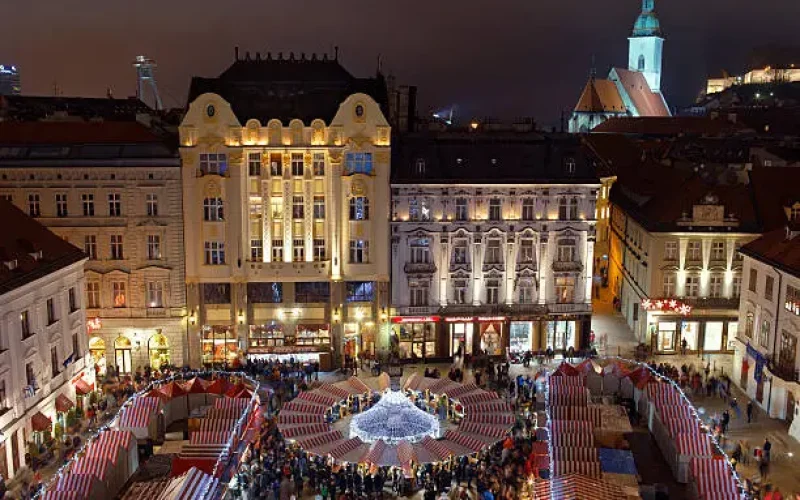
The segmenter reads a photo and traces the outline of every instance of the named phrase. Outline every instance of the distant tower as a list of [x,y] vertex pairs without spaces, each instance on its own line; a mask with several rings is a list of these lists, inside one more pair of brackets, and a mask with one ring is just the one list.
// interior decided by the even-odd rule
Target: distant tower
[[156,62],[153,60],[139,54],[136,58],[133,64],[137,71],[137,98],[144,101],[144,88],[146,84],[150,86],[154,98],[156,110],[162,110],[163,106],[156,83],[153,70],[156,66]]
[[642,0],[642,10],[634,25],[632,35],[629,39],[629,70],[642,72],[652,91],[660,92],[663,44],[664,40],[661,36],[660,23],[654,11],[654,0]]

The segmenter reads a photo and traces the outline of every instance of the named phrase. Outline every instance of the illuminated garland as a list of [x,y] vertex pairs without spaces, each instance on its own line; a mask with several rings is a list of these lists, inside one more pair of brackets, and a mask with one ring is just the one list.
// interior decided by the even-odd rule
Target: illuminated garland
[[437,417],[415,406],[401,391],[387,391],[375,405],[362,413],[353,416],[350,423],[350,436],[355,436],[366,442],[370,443],[380,440],[390,444],[397,444],[402,441],[413,443],[420,441],[426,436],[439,437],[440,427]]
[[[212,471],[216,471],[222,463],[222,457],[229,454],[233,444],[234,438],[241,430],[243,422],[247,419],[252,410],[254,402],[258,401],[258,391],[261,384],[243,372],[215,371],[192,371],[176,374],[166,378],[153,381],[143,389],[129,397],[120,407],[118,411],[111,420],[99,428],[93,435],[86,439],[83,445],[65,464],[61,466],[46,484],[36,492],[33,499],[41,499],[52,485],[57,483],[74,463],[85,455],[86,450],[100,434],[112,429],[124,411],[131,407],[136,399],[144,396],[150,391],[167,383],[188,378],[213,376],[234,377],[239,377],[245,380],[254,387],[250,403],[242,415],[237,421],[234,427],[234,431],[229,438],[222,453],[219,455]],[[213,479],[206,484],[198,499],[210,498],[211,487],[214,483]]]

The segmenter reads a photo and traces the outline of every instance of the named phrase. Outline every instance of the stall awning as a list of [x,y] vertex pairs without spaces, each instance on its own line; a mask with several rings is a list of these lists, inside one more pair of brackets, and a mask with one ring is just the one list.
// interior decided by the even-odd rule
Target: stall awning
[[74,405],[74,404],[65,394],[61,394],[56,398],[55,403],[56,411],[60,413],[64,413],[69,411]]
[[34,431],[39,432],[50,430],[52,423],[51,419],[46,416],[40,412],[37,412],[31,417],[32,427]]
[[94,390],[94,384],[89,384],[85,379],[81,378],[75,384],[76,393],[79,395],[86,395],[90,393]]

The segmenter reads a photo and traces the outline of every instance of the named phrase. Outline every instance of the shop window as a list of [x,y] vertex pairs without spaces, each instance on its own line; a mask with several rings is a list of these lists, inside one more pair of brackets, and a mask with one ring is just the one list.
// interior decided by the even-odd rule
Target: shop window
[[723,350],[722,340],[724,322],[717,322],[707,321],[705,324],[705,332],[703,349],[707,352],[710,352]]
[[681,323],[681,338],[679,341],[681,346],[684,339],[685,340],[689,351],[695,351],[698,347],[700,324],[699,322],[692,322],[686,321]]
[[486,303],[491,305],[499,303],[499,293],[500,285],[499,280],[486,280]]
[[262,325],[252,325],[249,329],[249,348],[280,347],[290,345],[294,345],[294,337],[287,337],[284,325],[276,322],[271,322],[270,324]]
[[123,374],[128,374],[132,372],[132,345],[130,339],[121,335],[114,341],[116,370]]
[[555,286],[557,303],[573,303],[575,299],[574,297],[575,287],[575,277],[557,277]]
[[523,353],[532,349],[533,329],[533,322],[527,322],[515,321],[510,323],[510,329],[509,333],[510,339],[510,351],[513,353]]
[[202,336],[202,344],[203,364],[224,363],[230,363],[237,359],[239,351],[238,345],[238,341],[235,334],[231,328],[227,326],[204,326]]
[[375,289],[374,282],[368,281],[351,282],[346,282],[346,302],[370,302],[374,300]]
[[402,359],[422,359],[437,356],[436,344],[436,332],[434,323],[411,323],[409,324],[394,325],[392,333],[392,343],[396,345]]
[[327,282],[297,282],[295,285],[295,302],[300,303],[327,303],[330,298],[330,284]]
[[657,327],[658,329],[658,349],[662,352],[675,352],[677,322],[663,321],[658,323]]
[[489,202],[489,220],[494,221],[501,221],[501,200],[498,198],[492,198]]
[[571,346],[575,347],[575,321],[547,321],[547,347],[557,351],[567,349]]
[[96,374],[99,376],[105,375],[106,369],[106,348],[105,341],[99,337],[93,337],[89,339],[89,353],[96,370]]
[[282,303],[282,283],[278,282],[251,282],[247,284],[247,296],[248,302],[256,304],[271,303]]
[[330,345],[330,327],[326,324],[313,325],[309,324],[301,324],[296,327],[295,344],[299,346],[314,346],[322,350]]
[[453,356],[460,352],[461,357],[465,354],[472,354],[472,343],[474,327],[473,323],[459,322],[449,323],[451,335],[450,350],[449,356]]
[[169,343],[167,337],[159,332],[150,337],[148,341],[148,354],[150,367],[156,370],[160,370],[165,365],[170,365],[170,356]]
[[203,283],[203,299],[205,304],[231,304],[231,291],[230,284],[226,283]]

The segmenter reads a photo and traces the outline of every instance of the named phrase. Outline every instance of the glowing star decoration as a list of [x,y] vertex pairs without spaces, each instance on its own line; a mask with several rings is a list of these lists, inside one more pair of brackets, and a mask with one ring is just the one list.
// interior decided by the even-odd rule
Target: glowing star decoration
[[402,392],[394,391],[387,391],[373,407],[366,411],[353,417],[350,423],[350,437],[359,437],[362,441],[370,443],[380,440],[390,444],[396,444],[402,441],[407,441],[412,443],[420,441],[427,436],[437,438],[440,430],[439,421],[436,417],[415,406]]
[[655,300],[644,298],[641,302],[641,307],[647,311],[671,313],[679,314],[687,317],[692,311],[692,307],[675,299],[661,299]]

